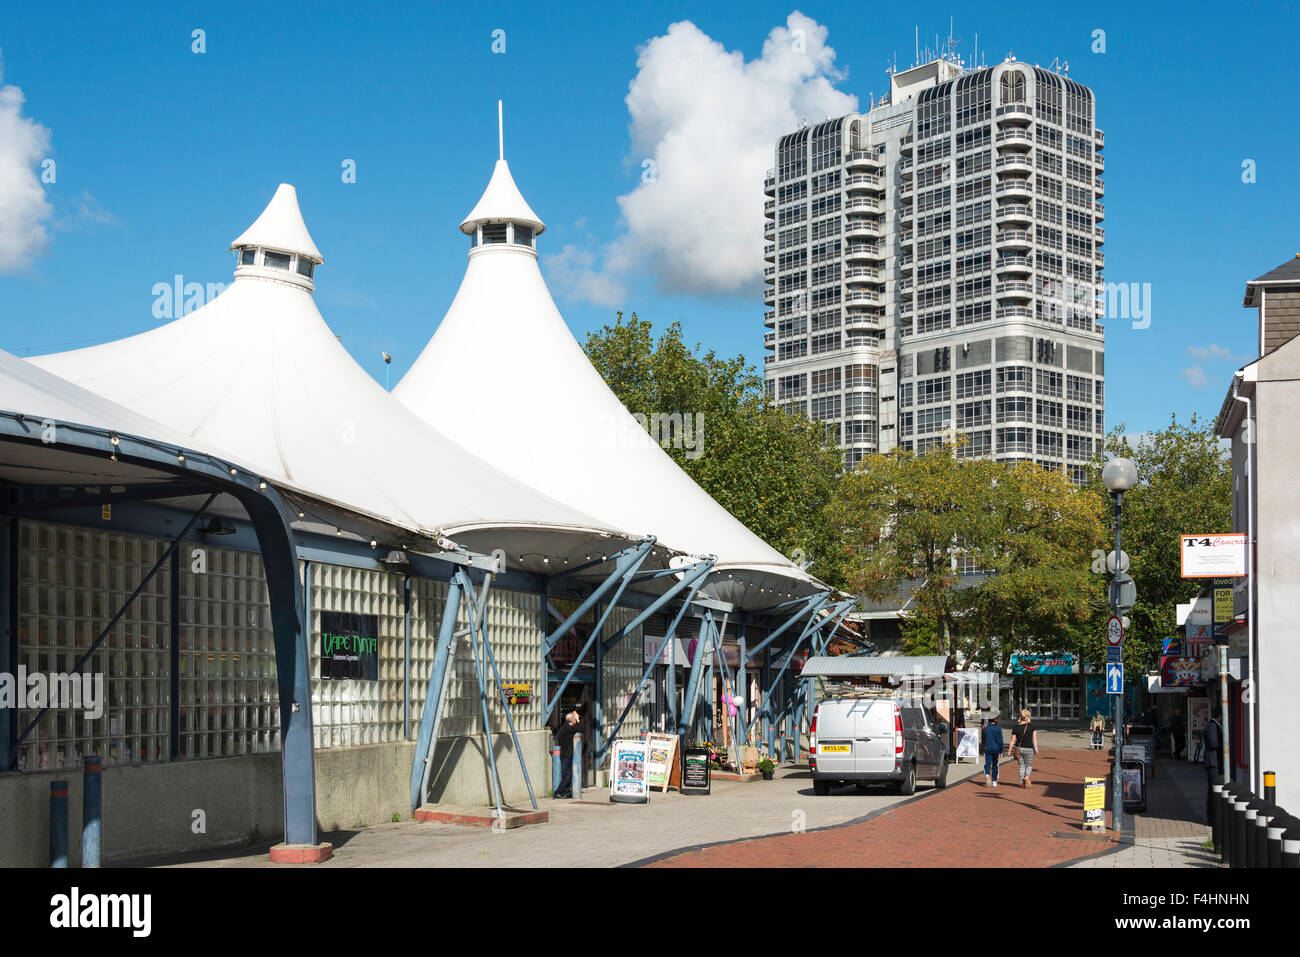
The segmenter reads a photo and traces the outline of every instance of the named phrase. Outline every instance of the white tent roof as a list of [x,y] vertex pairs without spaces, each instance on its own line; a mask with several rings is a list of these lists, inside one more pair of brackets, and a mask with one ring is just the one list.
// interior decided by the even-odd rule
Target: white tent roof
[[323,259],[307,230],[298,202],[295,188],[289,184],[280,184],[270,203],[254,223],[231,244],[230,248],[235,249],[247,246],[258,246],[284,252],[294,253],[321,264]]
[[503,222],[510,221],[531,226],[536,234],[541,234],[546,227],[523,198],[513,179],[505,159],[499,159],[495,165],[493,174],[482,197],[460,226],[462,232],[472,235],[479,224],[485,222]]
[[[494,243],[470,249],[467,272],[454,301],[423,352],[392,393],[418,415],[493,464],[551,496],[580,508],[617,527],[657,534],[662,544],[694,555],[718,555],[719,565],[710,585],[710,594],[746,607],[769,605],[788,594],[807,594],[825,587],[769,546],[708,495],[657,445],[607,386],[572,335],[548,292],[533,247]],[[452,415],[457,398],[475,392],[475,415],[469,418]],[[505,167],[500,160],[487,194],[466,222],[471,222],[491,198]]]
[[[400,405],[357,365],[324,322],[307,287],[261,275],[240,274],[212,303],[150,332],[94,347],[36,358],[29,361],[172,429],[192,447],[224,449],[271,481],[299,489],[324,502],[429,536],[447,535],[478,550],[504,547],[517,568],[516,552],[585,557],[585,551],[609,549],[609,536],[627,541],[618,529],[546,496],[479,459]],[[453,401],[460,415],[475,419],[476,403],[463,394]],[[282,212],[293,193],[282,187],[271,204]]]

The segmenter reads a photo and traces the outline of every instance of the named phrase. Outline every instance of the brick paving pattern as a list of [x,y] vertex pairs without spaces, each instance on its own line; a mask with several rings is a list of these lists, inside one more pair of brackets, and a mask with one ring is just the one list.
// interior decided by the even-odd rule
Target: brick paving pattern
[[1091,834],[1082,828],[1083,779],[1108,775],[1108,754],[1084,749],[1046,750],[1035,756],[1033,782],[1029,788],[1018,787],[1014,762],[1002,765],[1000,788],[984,788],[982,776],[888,810],[868,821],[802,833],[747,840],[691,850],[647,864],[653,867],[795,867],[799,866],[886,867],[1049,867],[1100,854],[1119,845],[1115,837]]

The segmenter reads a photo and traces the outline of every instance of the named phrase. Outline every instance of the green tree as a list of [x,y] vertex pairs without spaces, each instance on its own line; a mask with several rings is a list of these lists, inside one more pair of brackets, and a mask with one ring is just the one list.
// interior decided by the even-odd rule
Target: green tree
[[[1231,532],[1231,463],[1227,452],[1220,445],[1212,423],[1200,421],[1194,414],[1185,425],[1172,416],[1168,428],[1146,434],[1141,442],[1132,442],[1122,423],[1107,436],[1106,452],[1132,459],[1138,471],[1138,485],[1123,495],[1122,547],[1131,559],[1130,573],[1136,585],[1136,602],[1129,614],[1131,624],[1125,638],[1125,664],[1140,673],[1158,666],[1163,640],[1177,632],[1176,605],[1190,601],[1200,592],[1201,580],[1181,578],[1181,534]],[[1109,613],[1103,602],[1079,644],[1086,660],[1099,664],[1105,660],[1104,620]],[[1097,468],[1091,486],[1112,518],[1113,509]],[[1114,549],[1113,520],[1105,550]]]
[[[961,458],[958,447],[945,445],[921,456],[904,450],[867,458],[855,472],[845,476],[827,512],[846,545],[846,578],[852,587],[877,600],[888,600],[905,581],[914,586],[903,630],[905,649],[912,653],[938,653],[963,659],[965,669],[978,665],[1004,670],[1013,651],[1058,650],[1073,624],[1088,620],[1099,583],[1090,576],[1089,557],[1104,535],[1101,504],[1092,493],[1074,488],[1063,476],[1027,463],[1009,467],[989,460]],[[956,565],[962,555],[983,573],[962,577]]]
[[782,553],[813,561],[810,571],[834,586],[841,582],[839,544],[833,539],[824,512],[838,478],[843,460],[819,424],[769,405],[761,376],[741,356],[726,358],[685,345],[679,323],[672,323],[656,341],[650,322],[618,312],[615,323],[587,336],[584,348],[594,366],[629,411],[649,417],[653,414],[701,415],[704,426],[699,456],[686,447],[664,449],[697,483],[736,518]]

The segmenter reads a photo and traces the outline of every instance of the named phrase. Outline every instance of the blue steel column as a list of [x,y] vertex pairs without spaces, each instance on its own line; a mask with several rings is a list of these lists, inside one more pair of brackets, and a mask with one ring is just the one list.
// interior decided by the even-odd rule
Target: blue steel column
[[747,652],[745,617],[742,613],[738,638],[739,648],[738,665],[733,686],[735,695],[741,697],[741,703],[738,707],[736,716],[733,720],[733,745],[736,770],[740,772],[743,755],[742,748],[748,745],[747,735],[741,735],[741,728],[747,728],[748,691]]
[[696,722],[696,712],[699,693],[700,676],[704,669],[702,664],[708,650],[714,645],[716,632],[711,611],[706,610],[705,615],[700,624],[700,635],[696,642],[696,647],[685,694],[683,712],[677,726],[677,734],[691,736]]
[[285,831],[284,844],[316,845],[316,821],[309,637],[309,623],[299,618],[304,590],[299,582],[297,550],[287,513],[277,492],[270,488],[259,492],[244,490],[236,494],[251,520],[260,544],[269,596],[276,658],[280,717]]
[[407,574],[403,580],[404,624],[404,687],[403,710],[403,736],[405,740],[410,740],[411,694],[411,578]]
[[[603,701],[604,681],[604,656],[603,618],[598,614],[601,624],[600,630],[595,634],[595,682],[591,729],[593,754],[599,753],[602,743]],[[595,609],[599,611],[599,603]],[[613,610],[612,604],[609,610]]]
[[[18,518],[0,521],[0,630],[0,674],[16,675],[19,657],[18,640],[18,594],[17,581],[18,559]],[[15,767],[17,759],[16,747],[18,714],[16,708],[2,707],[0,711],[0,770],[6,771]]]
[[451,646],[454,639],[456,618],[461,599],[461,584],[454,578],[449,582],[434,660],[427,683],[410,778],[410,803],[413,810],[422,804],[426,795],[425,791],[436,743],[435,732],[443,703],[441,699]]
[[764,650],[761,675],[761,684],[766,691],[760,716],[762,731],[762,739],[767,747],[767,752],[769,756],[774,753],[773,724],[771,712],[773,688],[771,682],[771,661],[772,649],[770,647]]

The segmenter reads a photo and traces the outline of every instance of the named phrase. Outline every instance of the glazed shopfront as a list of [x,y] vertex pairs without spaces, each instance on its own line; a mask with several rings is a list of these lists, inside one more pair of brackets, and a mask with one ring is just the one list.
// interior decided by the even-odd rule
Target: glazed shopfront
[[1012,678],[1011,702],[1013,712],[1027,708],[1035,720],[1045,722],[1082,723],[1085,713],[1085,689],[1078,656],[1071,654],[1048,655],[1044,654],[1012,654],[1010,670]]

